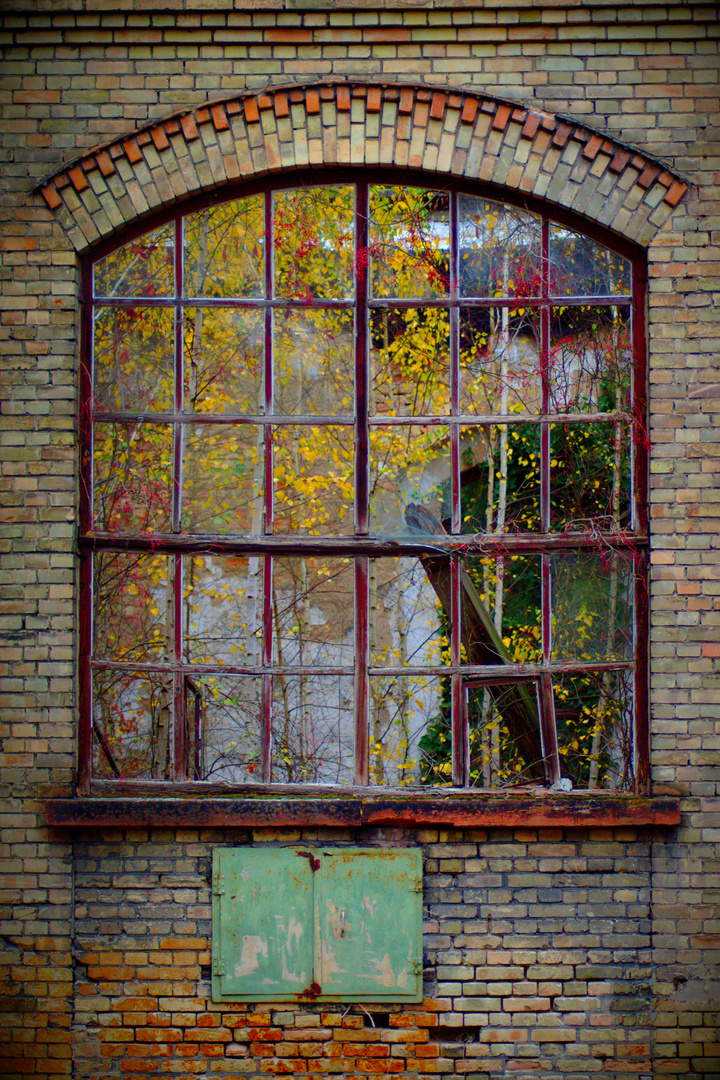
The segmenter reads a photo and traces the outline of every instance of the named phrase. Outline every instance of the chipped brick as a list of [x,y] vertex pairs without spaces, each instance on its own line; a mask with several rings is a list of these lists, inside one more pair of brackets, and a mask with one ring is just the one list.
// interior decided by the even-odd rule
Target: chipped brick
[[188,142],[199,138],[199,133],[196,126],[194,118],[188,114],[181,117],[180,122],[183,134],[185,138]]
[[500,105],[498,108],[492,123],[492,129],[499,131],[504,131],[507,126],[510,119],[511,111],[511,107],[504,105]]
[[411,114],[414,106],[414,92],[409,88],[405,87],[401,89],[399,98],[398,111],[402,114]]
[[677,205],[683,197],[688,189],[687,185],[679,181],[675,181],[671,186],[666,193],[663,200],[664,202],[673,207]]
[[592,135],[583,148],[582,155],[588,160],[593,161],[599,152],[603,144],[603,140],[600,136]]
[[42,189],[42,194],[48,206],[51,210],[55,210],[62,205],[62,200],[55,189],[51,184]]
[[531,140],[534,138],[541,122],[541,117],[533,113],[529,113],[522,129],[521,135],[524,139]]
[[259,113],[257,101],[255,98],[246,98],[244,101],[244,109],[246,122],[249,124],[259,122]]
[[216,131],[229,130],[229,122],[224,107],[220,104],[219,104],[212,107],[211,111],[212,113],[213,123]]
[[134,139],[129,139],[123,144],[126,155],[131,164],[136,164],[143,160],[142,155],[136,140]]
[[368,113],[377,113],[381,111],[382,97],[382,93],[379,87],[369,87],[367,94],[367,109]]
[[630,152],[623,150],[618,150],[613,156],[610,162],[609,166],[609,170],[617,174],[622,172],[630,160],[631,156]]
[[430,111],[431,118],[440,120],[444,113],[446,101],[446,95],[443,93],[437,93],[433,95]]
[[165,149],[169,146],[169,142],[167,136],[163,127],[159,126],[152,129],[151,133],[153,142],[157,150],[161,151]]

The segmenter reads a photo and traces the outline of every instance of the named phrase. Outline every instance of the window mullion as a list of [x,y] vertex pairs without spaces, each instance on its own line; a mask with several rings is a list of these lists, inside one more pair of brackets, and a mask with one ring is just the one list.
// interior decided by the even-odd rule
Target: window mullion
[[[544,218],[542,224],[541,296],[540,357],[542,404],[543,416],[550,412],[550,329],[549,274],[550,267],[549,248],[549,220]],[[545,761],[546,777],[551,784],[561,778],[554,704],[552,675],[548,672],[541,674],[539,700],[541,742]],[[542,657],[544,666],[550,663],[552,652],[552,593],[551,556],[544,552],[541,557],[541,627]],[[546,536],[550,531],[551,506],[550,471],[550,423],[544,420],[540,427],[540,530]]]
[[[261,775],[265,783],[272,782],[272,721],[273,677],[265,672],[261,680],[260,724],[261,758]],[[264,535],[273,535],[274,526],[273,426],[267,423],[263,428],[262,440],[264,457],[263,530]],[[272,306],[267,305],[264,312],[263,393],[263,410],[266,416],[272,416],[274,408],[274,352],[273,347],[274,315]],[[268,553],[262,557],[263,576],[262,660],[264,667],[272,663],[272,593],[273,559]],[[274,298],[274,203],[272,191],[264,194],[264,293],[266,301]]]
[[[181,670],[176,670],[173,674],[173,721],[174,775],[176,779],[186,779],[188,774],[188,752],[189,748],[187,724],[185,690],[185,673]],[[178,666],[182,664],[183,658],[183,559],[181,555],[174,555],[171,560],[173,568],[172,595],[172,626],[170,630],[172,636],[173,662]]]
[[[369,429],[368,420],[369,398],[368,315],[369,281],[369,191],[367,183],[359,183],[356,188],[355,219],[355,313],[354,332],[355,368],[355,448],[354,459],[355,481],[355,526],[357,535],[367,535],[369,530]],[[355,617],[354,634],[355,640],[355,671],[354,716],[355,738],[355,783],[362,785],[368,784],[369,778],[369,566],[367,557],[358,555],[355,559],[354,595]]]
[[463,570],[460,556],[453,554],[450,558],[451,615],[450,647],[451,651],[451,724],[452,770],[453,785],[462,787],[469,785],[469,734],[467,729],[466,714],[460,664],[461,660],[463,615],[462,606],[461,577]]

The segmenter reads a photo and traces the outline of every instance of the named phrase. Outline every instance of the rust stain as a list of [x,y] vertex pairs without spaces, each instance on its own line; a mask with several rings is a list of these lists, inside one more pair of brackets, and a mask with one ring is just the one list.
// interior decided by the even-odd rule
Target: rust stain
[[296,850],[297,855],[308,859],[310,867],[313,873],[320,869],[321,864],[319,859],[314,858],[313,853],[305,850]]

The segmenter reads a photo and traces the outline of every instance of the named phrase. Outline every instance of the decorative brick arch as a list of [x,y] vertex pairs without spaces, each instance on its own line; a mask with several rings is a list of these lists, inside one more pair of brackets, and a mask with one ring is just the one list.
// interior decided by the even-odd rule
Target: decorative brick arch
[[419,170],[494,185],[502,192],[541,198],[600,225],[637,244],[648,245],[687,191],[687,184],[659,162],[581,124],[532,110],[488,95],[419,86],[343,82],[291,87],[237,96],[174,115],[87,154],[49,179],[40,189],[45,201],[79,252],[141,218],[167,210],[178,201],[239,182],[293,170],[362,166]]

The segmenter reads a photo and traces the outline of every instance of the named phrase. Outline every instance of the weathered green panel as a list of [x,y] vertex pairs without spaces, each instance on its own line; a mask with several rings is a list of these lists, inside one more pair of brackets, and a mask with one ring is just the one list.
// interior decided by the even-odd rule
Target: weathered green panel
[[351,849],[344,851],[321,851],[321,867],[315,881],[316,924],[318,931],[316,969],[323,997],[351,1001],[420,1000],[422,989],[422,868],[420,852],[416,850]]
[[309,858],[301,856],[293,849],[223,849],[215,851],[213,913],[213,996],[220,1000],[281,1000],[299,996],[314,983],[313,958],[312,895],[313,874]]
[[313,849],[301,848],[216,849],[214,857],[213,890],[213,996],[215,1000],[281,1001],[285,1000],[416,1001],[422,997],[422,864],[419,850],[343,849]]

